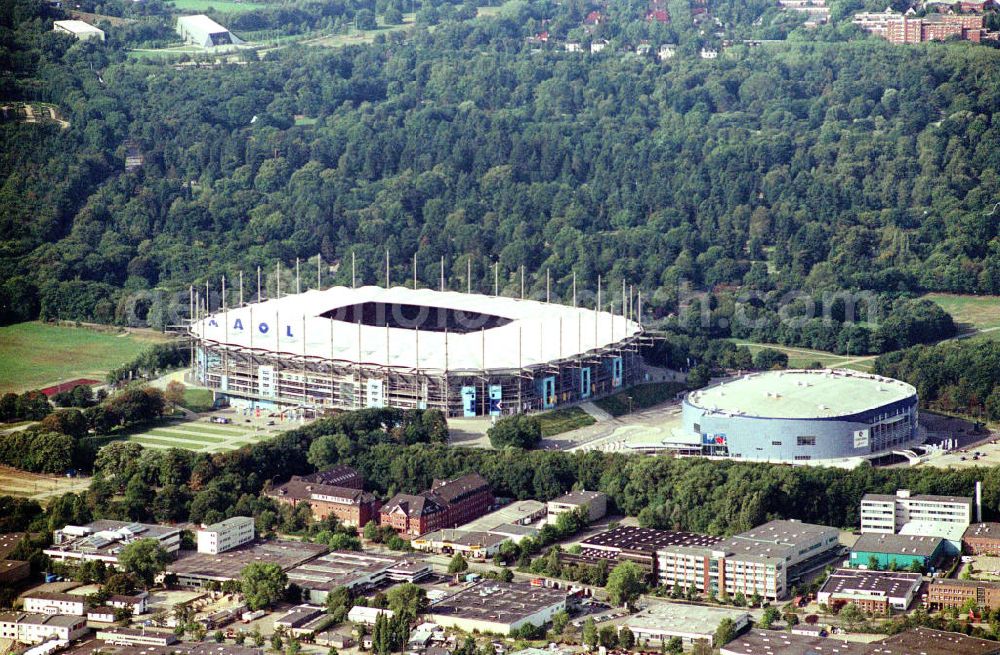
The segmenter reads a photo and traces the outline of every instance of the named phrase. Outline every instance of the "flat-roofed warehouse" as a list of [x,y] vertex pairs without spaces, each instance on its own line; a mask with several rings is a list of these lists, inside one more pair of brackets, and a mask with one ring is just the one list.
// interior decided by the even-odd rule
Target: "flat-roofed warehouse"
[[507,297],[416,289],[367,287],[337,287],[306,291],[200,315],[189,327],[195,349],[192,361],[198,381],[236,405],[264,407],[291,406],[344,409],[388,406],[409,409],[437,408],[450,416],[493,416],[545,409],[617,392],[643,378],[639,346],[645,337],[639,322],[611,312]]
[[566,609],[567,592],[527,584],[486,581],[468,587],[431,605],[426,614],[426,620],[444,627],[456,628],[469,632],[478,631],[484,633],[507,635],[527,624],[542,626],[550,622],[554,614]]
[[278,565],[285,572],[326,552],[328,548],[323,545],[297,541],[271,540],[249,543],[221,553],[213,554],[188,551],[180,551],[178,559],[167,565],[167,572],[176,574],[178,586],[193,587],[201,587],[209,581],[220,582],[239,579],[242,569],[252,563],[272,563]]
[[885,377],[838,369],[770,371],[745,375],[687,394],[682,407],[682,426],[674,431],[673,440],[690,448],[698,448],[702,455],[779,462],[807,462],[821,460],[861,460],[904,449],[920,442],[922,435],[918,428],[918,400],[915,388],[907,383]]
[[886,638],[870,645],[868,655],[1000,655],[1000,642],[975,638],[959,633],[936,630],[923,627],[917,627]]
[[754,629],[740,636],[720,648],[720,655],[866,655],[870,652],[868,644],[839,640],[835,638],[800,635],[773,630],[762,630]]
[[105,40],[105,35],[104,31],[81,20],[61,20],[53,22],[53,32],[68,34],[81,41],[92,39],[103,41]]
[[178,16],[176,27],[176,31],[185,42],[207,48],[243,44],[242,40],[233,35],[229,30],[205,15]]
[[648,645],[652,644],[659,645],[665,643],[674,637],[680,638],[685,646],[690,646],[699,641],[706,641],[713,646],[714,635],[720,623],[727,618],[732,621],[734,632],[740,632],[749,624],[750,615],[746,610],[712,607],[655,601],[650,601],[646,609],[625,619],[623,623],[634,633],[637,644]]
[[338,587],[342,586],[350,590],[369,588],[385,582],[415,582],[431,574],[430,566],[417,558],[348,551],[336,551],[299,565],[287,571],[288,581],[297,584],[312,603],[324,603],[329,592]]
[[908,609],[923,580],[922,574],[909,572],[873,571],[854,569],[838,569],[829,576],[817,594],[817,601],[832,607],[852,603],[865,611],[875,614],[885,614],[890,606],[894,609],[904,611]]

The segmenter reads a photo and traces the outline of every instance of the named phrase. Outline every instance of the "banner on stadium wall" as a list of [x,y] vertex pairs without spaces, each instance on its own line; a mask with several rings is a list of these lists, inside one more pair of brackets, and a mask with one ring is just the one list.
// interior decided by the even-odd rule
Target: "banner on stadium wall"
[[702,433],[702,445],[727,445],[727,437],[725,433],[709,434]]
[[502,385],[490,385],[489,390],[489,414],[492,416],[499,416],[502,412]]
[[366,386],[366,407],[373,408],[380,408],[384,407],[383,381],[379,379],[368,379]]
[[476,417],[476,388],[473,386],[463,386],[461,389],[461,394],[463,409],[463,415],[466,417]]
[[542,398],[544,409],[549,409],[554,407],[557,403],[556,390],[556,378],[553,376],[542,378],[540,391]]
[[870,429],[861,429],[853,432],[853,440],[854,448],[867,448],[870,443]]

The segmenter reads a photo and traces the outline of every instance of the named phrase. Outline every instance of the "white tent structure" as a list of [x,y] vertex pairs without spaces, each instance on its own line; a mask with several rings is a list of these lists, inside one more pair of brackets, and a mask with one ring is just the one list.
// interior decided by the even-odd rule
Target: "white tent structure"
[[105,33],[100,29],[80,20],[60,20],[53,23],[53,31],[72,35],[77,39],[83,41],[83,40],[96,39],[101,41],[105,41]]
[[178,16],[176,31],[187,43],[207,48],[242,44],[244,42],[235,36],[226,28],[217,23],[206,15]]

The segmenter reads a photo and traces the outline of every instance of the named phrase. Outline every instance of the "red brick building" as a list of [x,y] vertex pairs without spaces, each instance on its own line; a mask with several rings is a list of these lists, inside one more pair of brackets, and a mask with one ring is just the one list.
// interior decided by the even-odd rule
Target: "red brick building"
[[923,17],[912,17],[902,16],[890,18],[885,25],[885,38],[892,43],[900,44],[917,43],[935,40],[958,39],[979,42],[983,37],[984,19],[982,15],[942,14],[930,14]]
[[312,474],[300,477],[303,481],[356,489],[364,489],[364,479],[358,471],[351,467],[343,465],[339,465]]
[[[323,520],[332,515],[345,525],[360,528],[369,522],[378,518],[379,504],[374,495],[364,491],[360,488],[319,482],[329,472],[322,472],[307,476],[293,476],[290,481],[265,493],[269,497],[294,507],[303,502],[311,507],[313,517],[318,520]],[[349,484],[360,484],[361,477],[354,471],[354,477],[344,477],[342,471],[340,476],[327,476],[333,479],[339,479]]]
[[972,555],[1000,556],[1000,523],[976,523],[969,526],[966,530],[962,540],[964,553]]
[[403,536],[415,536],[440,529],[456,527],[481,516],[488,512],[495,499],[486,480],[476,472],[448,481],[435,480],[430,490],[417,494],[397,494],[382,506],[380,518],[381,524],[391,526]]

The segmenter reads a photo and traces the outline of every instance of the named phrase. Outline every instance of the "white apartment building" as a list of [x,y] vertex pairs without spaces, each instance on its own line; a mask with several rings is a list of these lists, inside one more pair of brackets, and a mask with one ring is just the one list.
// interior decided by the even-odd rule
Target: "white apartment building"
[[72,641],[87,633],[86,619],[81,616],[75,616],[40,614],[20,612],[8,612],[0,614],[0,639],[9,639],[24,644],[32,645],[41,643],[51,638],[68,641]]
[[828,554],[838,546],[838,532],[834,528],[791,521],[772,521],[709,547],[669,546],[656,551],[657,569],[660,584],[670,587],[678,585],[684,589],[693,586],[700,593],[734,596],[738,592],[749,598],[756,593],[767,600],[778,600],[787,596],[789,570],[809,560]]
[[224,552],[253,541],[255,537],[254,519],[250,517],[234,517],[205,527],[197,532],[197,549],[198,553],[215,554]]
[[861,533],[898,534],[906,523],[918,521],[932,526],[937,525],[950,529],[965,529],[971,524],[973,515],[973,501],[971,497],[963,497],[928,495],[912,495],[909,490],[901,489],[895,495],[881,494],[866,494],[861,500]]
[[86,607],[86,600],[84,596],[50,592],[39,591],[26,594],[22,597],[24,612],[52,615],[61,615],[84,616]]

